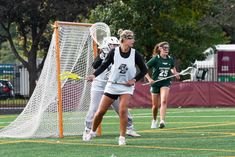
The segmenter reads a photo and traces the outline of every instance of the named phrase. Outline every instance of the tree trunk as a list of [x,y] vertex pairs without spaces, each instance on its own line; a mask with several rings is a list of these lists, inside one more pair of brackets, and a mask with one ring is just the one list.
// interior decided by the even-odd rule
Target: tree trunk
[[37,74],[36,69],[34,70],[30,70],[29,73],[29,89],[30,87],[29,91],[29,95],[31,98],[31,94],[32,95],[36,85],[37,78]]
[[28,59],[28,64],[29,62],[27,69],[29,73],[29,85],[30,87],[29,92],[29,96],[31,96],[33,92],[36,85],[36,82],[38,78],[37,71],[37,51],[36,49],[32,49],[29,54]]

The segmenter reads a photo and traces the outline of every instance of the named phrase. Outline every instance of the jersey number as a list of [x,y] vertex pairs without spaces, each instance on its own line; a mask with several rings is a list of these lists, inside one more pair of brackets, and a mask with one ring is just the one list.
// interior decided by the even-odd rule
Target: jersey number
[[167,77],[168,75],[169,70],[165,70],[164,69],[160,70],[159,78],[160,77]]

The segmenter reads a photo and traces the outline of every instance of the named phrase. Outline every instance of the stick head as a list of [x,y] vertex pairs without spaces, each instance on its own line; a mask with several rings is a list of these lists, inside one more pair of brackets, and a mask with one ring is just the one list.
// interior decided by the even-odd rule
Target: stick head
[[92,38],[96,43],[98,46],[102,46],[100,45],[102,44],[105,37],[110,37],[110,29],[108,25],[102,22],[98,22],[94,24],[90,27],[90,34]]
[[78,75],[74,73],[68,72],[64,72],[60,75],[60,79],[62,80],[69,79],[76,80],[80,80],[83,78]]
[[185,70],[183,70],[178,74],[183,75],[191,74],[193,70],[197,69],[194,67],[190,67],[186,68]]

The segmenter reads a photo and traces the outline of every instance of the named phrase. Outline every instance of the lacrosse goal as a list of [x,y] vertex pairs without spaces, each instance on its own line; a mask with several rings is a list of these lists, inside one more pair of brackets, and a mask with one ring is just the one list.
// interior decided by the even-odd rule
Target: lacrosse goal
[[97,45],[91,37],[90,35],[89,28],[93,25],[89,24],[81,23],[64,22],[56,21],[54,25],[54,31],[45,63],[36,87],[27,105],[20,115],[9,125],[0,130],[0,137],[26,138],[45,137],[60,137],[74,135],[81,135],[84,129],[84,123],[90,100],[90,89],[91,83],[83,80],[76,81],[68,79],[60,81],[60,73],[67,71],[76,73],[83,77],[94,72],[91,65],[97,52]]

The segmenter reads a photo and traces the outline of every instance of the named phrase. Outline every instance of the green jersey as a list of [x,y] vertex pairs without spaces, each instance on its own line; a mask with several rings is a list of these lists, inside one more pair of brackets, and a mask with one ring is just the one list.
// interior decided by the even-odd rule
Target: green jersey
[[[150,59],[147,63],[148,68],[152,70],[152,79],[155,80],[163,79],[164,78],[172,75],[171,70],[171,69],[175,67],[174,62],[172,57],[168,55],[167,58],[163,58],[159,55],[156,56]],[[170,84],[171,79],[167,79],[162,81],[153,84],[153,86],[161,86],[161,84]]]

